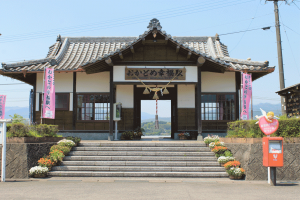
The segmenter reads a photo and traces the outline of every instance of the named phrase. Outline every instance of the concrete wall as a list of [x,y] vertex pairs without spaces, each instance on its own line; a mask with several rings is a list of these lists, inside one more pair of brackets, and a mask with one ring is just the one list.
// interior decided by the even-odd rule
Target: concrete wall
[[231,72],[220,73],[206,72],[202,72],[201,77],[202,88],[202,92],[235,92],[235,73]]
[[[114,66],[114,74],[113,79],[114,77],[114,82],[141,82],[138,80],[125,80],[125,66]],[[197,67],[195,66],[186,66],[186,80],[175,80],[172,82],[197,82]],[[185,66],[147,66],[147,68],[182,68]],[[129,68],[143,68],[146,66],[126,66]],[[143,80],[143,82],[157,82],[158,80]],[[159,80],[160,83],[161,82],[168,82],[171,80]]]
[[[6,147],[6,178],[19,179],[25,179],[29,178],[29,170],[31,167],[38,166],[38,165],[37,161],[45,155],[48,155],[51,147],[57,143],[14,143],[12,144],[7,144]],[[0,162],[1,164],[2,152],[2,148],[0,148]],[[1,173],[1,169],[0,167],[0,171]]]
[[178,85],[178,108],[195,108],[195,85]]
[[76,88],[76,92],[79,93],[99,92],[109,92],[109,81],[110,75],[109,77],[109,72],[104,72],[92,74],[87,74],[83,72],[81,73],[77,73]]
[[[263,167],[263,161],[262,144],[255,144],[225,143],[226,147],[230,149],[236,159],[241,162],[241,166],[245,169],[246,173],[246,180],[267,180],[267,167]],[[299,151],[300,147],[300,143],[284,143],[283,147],[284,151],[284,167],[276,169],[277,180],[300,180],[300,156]]]
[[134,90],[133,85],[117,85],[116,88],[116,102],[121,102],[123,108],[133,108],[134,102],[133,97],[134,99]]

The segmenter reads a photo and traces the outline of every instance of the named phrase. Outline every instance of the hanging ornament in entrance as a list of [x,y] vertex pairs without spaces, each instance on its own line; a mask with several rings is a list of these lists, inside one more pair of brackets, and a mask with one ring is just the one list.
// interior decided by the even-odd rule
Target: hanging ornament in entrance
[[159,129],[158,112],[158,100],[159,98],[158,93],[160,90],[162,96],[164,94],[169,94],[169,90],[168,92],[167,87],[179,74],[178,74],[175,76],[174,77],[168,84],[163,87],[157,87],[157,84],[155,88],[151,87],[149,87],[144,83],[134,74],[137,79],[145,86],[145,91],[144,89],[143,94],[151,94],[149,93],[153,91],[154,93],[153,99],[156,100],[156,107],[155,124],[155,129]]

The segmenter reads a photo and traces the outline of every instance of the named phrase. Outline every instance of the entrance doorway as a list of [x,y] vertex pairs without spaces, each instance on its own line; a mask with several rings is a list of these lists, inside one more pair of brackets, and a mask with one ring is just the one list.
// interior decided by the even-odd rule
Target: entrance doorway
[[141,100],[141,127],[145,130],[144,134],[144,138],[152,137],[165,138],[171,138],[171,100],[158,100],[157,103],[158,127],[156,127],[155,114],[156,116],[156,100]]
[[[169,93],[169,94],[158,97],[160,102],[161,100],[170,102],[171,106],[171,112],[170,110],[171,116],[171,138],[175,139],[174,138],[174,133],[178,130],[178,126],[177,105],[177,85],[173,85],[175,86],[168,87]],[[141,105],[142,101],[147,100],[153,101],[155,105],[155,100],[153,100],[153,94],[147,95],[143,95],[144,87],[137,87],[135,84],[134,89],[134,127],[141,127],[141,121],[142,123],[141,115],[142,111],[141,110],[142,106]],[[153,116],[155,120],[155,112]],[[153,111],[155,111],[155,107],[154,106]],[[159,117],[163,115],[158,114]]]

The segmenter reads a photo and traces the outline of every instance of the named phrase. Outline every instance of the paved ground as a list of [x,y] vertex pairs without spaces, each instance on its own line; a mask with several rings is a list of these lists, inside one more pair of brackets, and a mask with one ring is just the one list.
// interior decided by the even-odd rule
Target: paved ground
[[146,199],[170,199],[174,200],[179,199],[204,199],[208,200],[229,199],[241,200],[254,199],[279,199],[284,200],[295,199],[300,200],[300,182],[284,182],[278,181],[276,187],[269,186],[266,181],[245,181],[241,180],[233,181],[226,178],[220,179],[190,178],[188,179],[184,178],[100,178],[64,178],[54,178],[19,180],[5,180],[8,182],[0,182],[0,199],[64,199],[102,199],[106,200],[113,199],[121,200]]

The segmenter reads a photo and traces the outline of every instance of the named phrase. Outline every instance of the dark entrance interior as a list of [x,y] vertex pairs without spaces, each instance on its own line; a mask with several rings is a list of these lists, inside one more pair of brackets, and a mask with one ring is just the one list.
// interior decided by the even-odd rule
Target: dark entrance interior
[[[144,95],[143,92],[145,88],[143,87],[139,87],[135,86],[134,89],[134,127],[141,127],[141,100],[153,100],[153,96],[154,94],[152,91],[150,95]],[[177,130],[177,104],[177,85],[173,86],[175,87],[168,87],[169,93],[168,95],[164,95],[159,97],[159,100],[171,100],[171,138],[174,139],[174,134]]]

